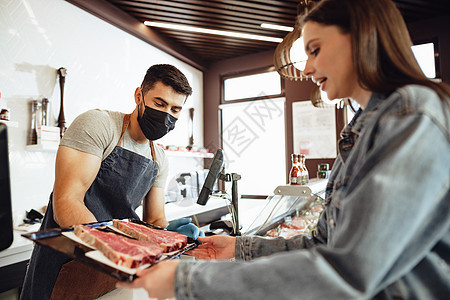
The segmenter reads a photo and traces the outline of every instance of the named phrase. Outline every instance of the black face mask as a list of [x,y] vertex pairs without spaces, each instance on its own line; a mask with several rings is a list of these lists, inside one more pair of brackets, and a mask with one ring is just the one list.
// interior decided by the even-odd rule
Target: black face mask
[[175,124],[178,119],[165,112],[157,110],[147,106],[146,107],[144,103],[145,109],[143,114],[141,118],[138,109],[138,122],[142,131],[147,139],[152,140],[157,140],[165,135],[171,130],[175,128]]

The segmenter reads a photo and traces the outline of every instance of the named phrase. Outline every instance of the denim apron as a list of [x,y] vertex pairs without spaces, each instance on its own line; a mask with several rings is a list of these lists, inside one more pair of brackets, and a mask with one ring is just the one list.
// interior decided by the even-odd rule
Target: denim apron
[[[121,134],[118,144],[113,150],[102,162],[98,174],[85,195],[84,202],[87,208],[91,211],[98,221],[110,220],[114,218],[139,218],[135,211],[151,188],[158,172],[158,167],[156,162],[141,155],[123,148],[119,146],[130,121],[130,115],[125,115]],[[96,277],[97,282],[86,282],[77,283],[76,280],[87,281],[83,278],[88,278],[87,274],[80,274],[78,279],[73,272],[66,272],[70,275],[65,279],[57,278],[64,264],[76,263],[80,265],[77,269],[90,274],[96,270],[71,260],[66,256],[49,248],[36,244],[33,251],[25,279],[20,299],[58,299],[63,297],[52,295],[52,290],[57,287],[60,291],[74,286],[80,289],[78,297],[74,294],[72,298],[83,299],[92,299],[99,296],[89,285],[100,290],[104,288],[111,290],[115,286],[113,281],[109,287],[101,287],[107,278],[110,281],[115,279],[105,274],[100,274]],[[56,228],[60,226],[53,220],[52,195],[51,193],[47,210],[40,229]],[[152,156],[155,160],[155,150],[152,142],[150,142]],[[58,280],[58,285],[54,285]]]

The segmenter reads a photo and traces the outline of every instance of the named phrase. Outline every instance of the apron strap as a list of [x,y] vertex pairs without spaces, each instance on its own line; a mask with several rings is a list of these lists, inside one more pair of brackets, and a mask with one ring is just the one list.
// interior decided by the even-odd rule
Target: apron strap
[[120,146],[121,142],[122,142],[123,136],[130,122],[131,114],[125,114],[124,117],[123,125],[122,127],[122,131],[120,137],[120,138],[117,145]]
[[[121,135],[117,145],[120,146],[123,138],[123,136],[130,122],[131,116],[131,114],[125,114],[123,123]],[[156,161],[155,150],[154,146],[153,141],[149,141],[150,146],[151,150],[152,160],[155,161]]]
[[150,141],[150,145],[152,157],[152,160],[156,162],[155,150],[154,146],[153,141]]

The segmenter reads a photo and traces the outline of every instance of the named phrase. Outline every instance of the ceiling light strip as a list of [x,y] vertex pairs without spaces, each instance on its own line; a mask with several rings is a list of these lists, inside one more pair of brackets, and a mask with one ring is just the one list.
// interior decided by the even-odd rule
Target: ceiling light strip
[[145,21],[144,24],[148,26],[178,30],[185,31],[210,34],[217,35],[247,39],[257,40],[264,41],[279,43],[282,41],[282,38],[270,37],[243,33],[228,31],[219,30],[203,28],[176,24],[170,23],[157,22],[149,21]]
[[287,31],[289,32],[293,30],[295,28],[293,27],[292,27],[280,25],[266,23],[262,23],[260,26],[263,28],[277,30],[283,31]]

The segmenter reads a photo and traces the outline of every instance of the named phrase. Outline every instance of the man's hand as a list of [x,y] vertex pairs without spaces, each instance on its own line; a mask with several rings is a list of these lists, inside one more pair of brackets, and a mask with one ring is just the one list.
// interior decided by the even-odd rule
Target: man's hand
[[199,229],[198,227],[191,223],[192,219],[190,218],[182,218],[172,221],[166,228],[167,230],[174,231],[185,235],[195,240],[200,236],[200,237],[204,237],[204,232]]
[[147,292],[150,298],[166,299],[175,297],[174,281],[176,269],[179,263],[178,259],[177,260],[163,261],[147,269],[137,271],[137,277],[132,283],[124,282],[117,282],[116,287],[120,288],[133,289],[144,288]]
[[198,240],[204,243],[193,249],[185,253],[200,259],[211,260],[209,259],[221,260],[230,259],[235,257],[235,237],[219,235],[208,237],[199,237]]

